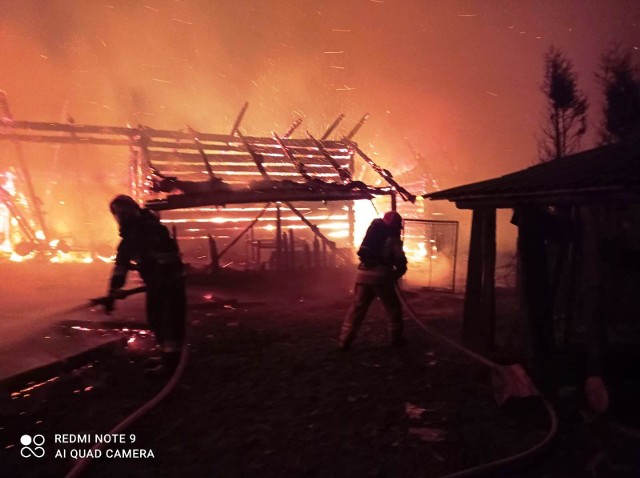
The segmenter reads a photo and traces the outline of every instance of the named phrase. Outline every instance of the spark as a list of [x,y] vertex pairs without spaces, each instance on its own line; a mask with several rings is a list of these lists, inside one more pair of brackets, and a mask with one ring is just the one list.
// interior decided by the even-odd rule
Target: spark
[[343,66],[331,65],[331,68],[337,69],[341,69],[343,70],[346,68]]
[[375,3],[379,3],[381,4],[385,2],[382,0],[370,0],[371,2]]
[[44,59],[48,60],[48,57],[43,54],[41,54],[40,57]]
[[152,81],[154,81],[166,84],[170,84],[171,82],[167,80],[157,79],[159,78],[153,78]]
[[477,17],[480,15],[474,14],[460,14],[456,16],[460,17]]
[[342,51],[325,51],[324,54],[344,54],[344,50]]
[[183,20],[175,18],[172,18],[172,20],[177,22],[189,25],[194,25],[192,24],[194,23]]
[[344,33],[349,33],[352,31],[349,29],[334,29],[331,31],[335,32]]
[[344,84],[342,88],[337,88],[336,91],[351,91],[356,89],[354,87],[350,87]]
[[143,6],[147,9],[148,9],[155,12],[159,12],[160,10],[147,5]]
[[498,95],[499,94],[490,91],[486,91],[486,93],[492,96],[493,96],[497,97]]

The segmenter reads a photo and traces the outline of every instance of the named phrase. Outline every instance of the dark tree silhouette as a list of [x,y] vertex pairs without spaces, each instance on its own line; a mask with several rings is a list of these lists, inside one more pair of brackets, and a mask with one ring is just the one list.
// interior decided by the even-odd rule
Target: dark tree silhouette
[[586,97],[577,87],[577,78],[572,64],[558,48],[551,47],[545,55],[545,70],[544,81],[541,88],[548,100],[548,105],[546,121],[542,128],[543,136],[538,143],[539,160],[542,162],[563,157],[573,152],[578,148],[580,140],[587,130],[586,116],[588,105]]
[[596,75],[601,85],[604,96],[603,118],[600,130],[601,140],[603,144],[622,142],[632,137],[640,137],[640,76],[637,69],[633,66],[629,52],[622,52],[616,46],[602,56],[600,70]]

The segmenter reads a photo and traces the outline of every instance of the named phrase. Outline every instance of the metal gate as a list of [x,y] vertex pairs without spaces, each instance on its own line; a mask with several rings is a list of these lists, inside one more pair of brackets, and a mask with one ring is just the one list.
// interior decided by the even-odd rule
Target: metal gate
[[428,287],[433,288],[455,291],[458,232],[458,221],[453,221],[410,219],[404,219],[404,249],[409,263],[407,275],[407,279],[411,282]]

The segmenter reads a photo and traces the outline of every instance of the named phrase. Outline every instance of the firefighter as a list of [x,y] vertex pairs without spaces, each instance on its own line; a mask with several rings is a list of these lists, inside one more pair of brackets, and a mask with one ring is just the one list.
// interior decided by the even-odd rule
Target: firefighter
[[146,286],[146,310],[147,320],[161,351],[161,363],[151,371],[157,374],[168,373],[177,368],[185,335],[186,297],[184,269],[177,243],[170,235],[166,227],[147,209],[140,208],[133,198],[125,195],[118,195],[110,202],[110,210],[119,225],[119,231],[122,239],[117,249],[115,264],[110,280],[108,297],[104,307],[107,312],[112,312],[114,300],[122,297],[121,289],[124,285],[128,271],[132,269],[136,269]]
[[339,339],[339,347],[343,350],[348,350],[356,336],[358,330],[364,319],[370,305],[376,296],[381,299],[388,316],[390,341],[393,346],[400,346],[403,342],[403,321],[401,304],[395,288],[396,281],[405,274],[408,266],[401,239],[402,217],[395,210],[385,213],[382,219],[374,219],[368,229],[357,253],[360,259],[354,292],[354,300],[343,322]]

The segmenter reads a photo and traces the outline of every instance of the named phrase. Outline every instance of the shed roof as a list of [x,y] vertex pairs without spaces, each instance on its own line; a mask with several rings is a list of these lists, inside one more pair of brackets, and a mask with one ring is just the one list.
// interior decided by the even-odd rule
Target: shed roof
[[491,207],[507,208],[526,203],[549,204],[579,204],[617,200],[640,202],[640,142],[603,146],[537,165],[499,177],[428,194],[424,197],[436,200],[446,199],[455,202],[459,208]]

